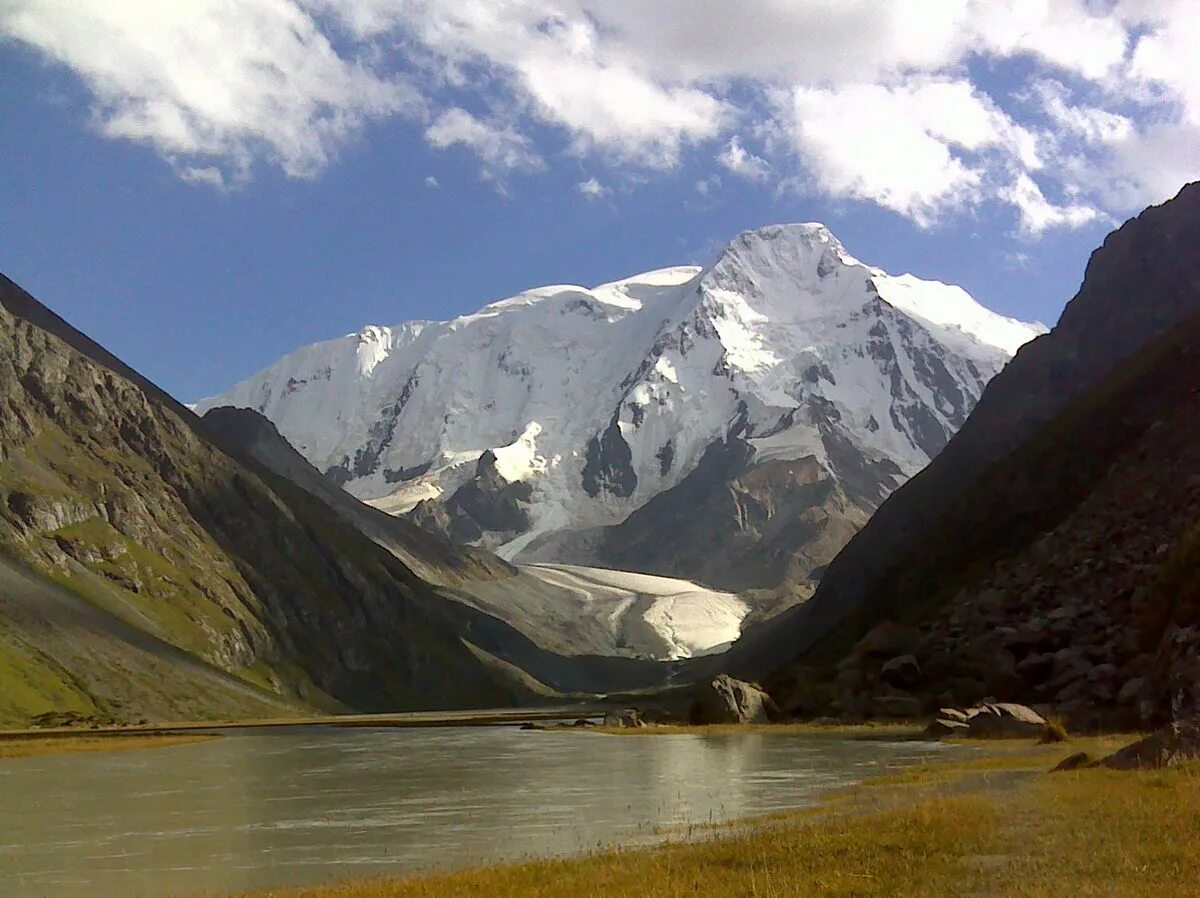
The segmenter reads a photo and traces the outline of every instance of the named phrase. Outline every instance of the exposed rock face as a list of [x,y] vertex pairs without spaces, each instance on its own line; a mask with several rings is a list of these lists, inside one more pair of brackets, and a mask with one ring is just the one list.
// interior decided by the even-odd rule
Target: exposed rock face
[[778,713],[773,701],[763,690],[756,686],[725,675],[720,675],[702,687],[689,712],[690,723],[698,725],[733,723],[766,723],[777,719]]
[[[928,469],[896,493],[831,566],[814,600],[779,620],[777,630],[756,647],[762,658],[804,647],[836,626],[840,641],[881,619],[904,620],[919,633],[911,652],[923,669],[922,700],[945,705],[1002,697],[1052,709],[1075,727],[1102,723],[1129,726],[1185,715],[1194,703],[1200,602],[1192,585],[1200,568],[1200,477],[1200,185],[1191,185],[1170,203],[1149,210],[1113,234],[1093,256],[1083,287],[1053,332],[1029,345],[991,385],[967,424]],[[844,649],[829,641],[807,648],[800,662],[771,682],[782,705],[822,711],[814,683],[828,682]]]
[[[249,459],[236,459],[212,445],[196,417],[4,279],[0,279],[0,554],[18,560],[86,602],[72,613],[82,639],[126,647],[129,656],[101,669],[73,669],[80,659],[68,643],[43,639],[50,620],[67,606],[50,589],[26,591],[0,628],[0,668],[18,670],[35,684],[32,697],[0,688],[0,715],[14,720],[55,709],[56,697],[80,689],[81,699],[116,719],[137,719],[143,684],[116,676],[150,650],[166,666],[222,672],[237,690],[259,695],[259,709],[271,703],[271,692],[293,703],[379,709],[501,704],[533,694],[525,681],[511,679],[464,643],[472,620],[461,618],[393,555],[341,521],[321,500]],[[221,697],[206,707],[179,695],[175,713],[228,714],[244,710]],[[155,700],[153,714],[171,716],[170,704]],[[101,617],[84,615],[85,607],[101,609]]]
[[[753,446],[739,438],[710,444],[695,469],[676,486],[655,496],[620,524],[591,531],[556,534],[535,543],[522,557],[538,560],[558,559],[695,579],[724,589],[771,588],[786,580],[800,585],[804,598],[814,590],[823,569],[869,517],[870,512],[904,477],[899,469],[885,461],[875,463],[870,477],[840,477],[812,456],[791,460],[756,461]],[[865,492],[847,492],[847,482],[870,484]]]
[[529,505],[533,497],[531,485],[521,481],[509,482],[498,472],[495,453],[486,450],[478,459],[474,477],[462,485],[444,502],[422,501],[411,513],[412,520],[423,528],[439,533],[460,544],[499,545],[530,528]]

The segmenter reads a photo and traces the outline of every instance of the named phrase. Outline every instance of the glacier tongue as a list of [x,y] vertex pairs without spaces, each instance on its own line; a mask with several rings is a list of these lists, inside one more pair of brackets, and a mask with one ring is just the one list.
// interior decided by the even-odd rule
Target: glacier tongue
[[[920,469],[963,421],[986,384],[1020,345],[1045,329],[994,314],[957,287],[904,275],[893,277],[852,257],[823,225],[809,224],[771,226],[739,235],[709,268],[669,267],[596,287],[554,286],[528,291],[448,322],[417,322],[374,328],[299,350],[225,393],[197,404],[199,413],[222,404],[253,408],[268,417],[301,453],[360,497],[392,512],[405,512],[422,501],[444,504],[455,525],[511,559],[548,533],[610,526],[686,479],[712,444],[727,439],[746,440],[755,450],[754,463],[812,457],[833,471],[846,459],[830,459],[831,445],[844,457],[847,446],[868,462],[891,462],[907,477]],[[504,482],[528,485],[527,527],[510,513],[502,529],[490,530],[487,497]],[[480,461],[489,451],[491,467],[481,474]]]

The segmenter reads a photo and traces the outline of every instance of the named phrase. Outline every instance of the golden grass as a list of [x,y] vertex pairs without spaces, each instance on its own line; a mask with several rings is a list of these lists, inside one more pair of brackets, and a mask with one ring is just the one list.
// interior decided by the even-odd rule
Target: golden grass
[[926,806],[911,807],[872,817],[871,840],[865,840],[861,820],[851,817],[777,827],[700,843],[676,844],[650,850],[613,852],[575,860],[546,861],[394,882],[375,880],[313,890],[268,892],[264,894],[292,898],[538,898],[581,898],[586,895],[619,898],[719,896],[726,898],[815,895],[831,896],[939,896],[969,873],[962,860],[985,845],[984,835],[995,827],[990,809],[976,797],[957,797]]
[[147,734],[143,735],[111,735],[99,736],[89,735],[21,738],[0,740],[0,759],[29,757],[68,753],[151,749],[205,741],[222,737],[215,735],[194,734],[190,735]]
[[401,880],[367,880],[331,886],[257,893],[255,898],[683,898],[853,898],[981,896],[985,898],[1061,898],[1065,895],[1123,898],[1187,898],[1200,895],[1200,767],[1140,774],[1085,770],[1051,776],[1044,771],[1072,751],[1085,750],[1098,755],[1131,740],[1130,736],[1075,740],[1071,745],[987,744],[984,755],[936,761],[834,796],[820,807],[730,827],[723,837],[638,850],[612,851],[577,859],[542,861]]

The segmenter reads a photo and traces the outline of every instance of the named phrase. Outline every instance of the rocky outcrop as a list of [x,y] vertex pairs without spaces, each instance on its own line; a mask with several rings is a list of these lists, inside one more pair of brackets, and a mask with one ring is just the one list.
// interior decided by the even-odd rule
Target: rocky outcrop
[[720,675],[701,687],[689,710],[689,720],[693,725],[768,723],[779,718],[778,710],[772,699],[758,686],[732,678],[727,675]]
[[425,500],[417,505],[408,516],[421,527],[444,536],[457,544],[498,545],[527,530],[530,526],[529,505],[533,497],[531,484],[520,481],[509,482],[498,472],[495,454],[489,450],[484,452],[477,461],[475,475],[444,501]]

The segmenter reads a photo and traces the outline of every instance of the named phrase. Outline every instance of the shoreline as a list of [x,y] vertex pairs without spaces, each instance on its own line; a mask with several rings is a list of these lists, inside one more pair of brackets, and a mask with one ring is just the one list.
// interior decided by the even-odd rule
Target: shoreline
[[584,717],[602,717],[605,711],[592,706],[559,708],[466,710],[462,711],[427,711],[372,714],[320,715],[311,717],[243,719],[119,725],[0,729],[0,743],[30,739],[50,739],[54,738],[165,735],[202,731],[313,726],[418,728],[424,727],[517,726],[525,722],[566,720]]
[[1026,740],[970,741],[983,751],[942,757],[831,792],[812,805],[762,817],[739,819],[676,833],[654,847],[609,847],[590,854],[391,879],[358,879],[314,887],[294,887],[238,893],[231,898],[516,898],[535,894],[542,898],[626,898],[651,894],[668,898],[726,898],[730,896],[804,896],[981,895],[1028,898],[1056,898],[1064,894],[1142,896],[1200,896],[1193,857],[1200,851],[1200,829],[1192,825],[1200,811],[1200,766],[1136,773],[1090,769],[1050,775],[1052,766],[1080,749],[1102,755],[1138,738],[1129,734],[1075,738],[1065,743],[1039,745]]

